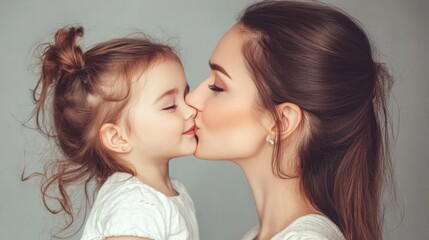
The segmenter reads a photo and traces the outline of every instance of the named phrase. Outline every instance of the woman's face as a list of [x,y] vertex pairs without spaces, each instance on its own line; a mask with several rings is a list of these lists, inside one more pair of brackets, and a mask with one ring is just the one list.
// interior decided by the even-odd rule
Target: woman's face
[[258,94],[257,89],[245,64],[245,60],[242,51],[242,46],[245,40],[246,34],[241,32],[239,26],[234,26],[226,33],[219,42],[213,53],[209,63],[211,69],[208,78],[199,84],[200,85],[185,97],[187,103],[197,109],[196,126],[198,127],[197,134],[199,140],[195,156],[204,159],[216,159],[235,160],[252,157],[266,144],[265,140],[268,133],[261,124],[261,118],[262,114],[258,111],[256,102]]

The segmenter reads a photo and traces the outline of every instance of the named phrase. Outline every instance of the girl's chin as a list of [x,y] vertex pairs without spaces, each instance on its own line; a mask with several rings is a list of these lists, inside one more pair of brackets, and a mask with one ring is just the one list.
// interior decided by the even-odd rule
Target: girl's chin
[[189,142],[189,147],[188,145],[185,151],[184,149],[184,154],[183,154],[184,156],[189,155],[191,155],[195,153],[197,149],[197,141],[195,138],[190,144]]

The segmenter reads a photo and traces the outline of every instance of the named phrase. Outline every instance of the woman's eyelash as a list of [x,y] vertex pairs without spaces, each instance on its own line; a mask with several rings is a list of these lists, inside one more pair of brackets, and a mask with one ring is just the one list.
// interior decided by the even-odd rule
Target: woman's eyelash
[[215,85],[216,84],[209,84],[208,87],[209,89],[215,92],[220,92],[224,91],[224,89]]
[[168,107],[162,109],[164,110],[166,110],[175,109],[177,106],[177,104],[175,104]]

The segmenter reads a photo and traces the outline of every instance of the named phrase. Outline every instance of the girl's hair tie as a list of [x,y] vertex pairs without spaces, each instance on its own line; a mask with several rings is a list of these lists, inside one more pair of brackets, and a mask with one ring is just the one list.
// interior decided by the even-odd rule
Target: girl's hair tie
[[87,85],[89,81],[89,79],[90,77],[88,72],[86,68],[82,68],[82,69],[76,71],[75,73],[77,77],[79,77],[83,84]]

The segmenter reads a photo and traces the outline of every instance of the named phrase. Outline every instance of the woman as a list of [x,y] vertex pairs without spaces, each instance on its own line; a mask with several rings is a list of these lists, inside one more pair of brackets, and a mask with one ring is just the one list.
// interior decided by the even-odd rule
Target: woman
[[260,222],[259,226],[249,232],[243,239],[381,239],[382,216],[380,199],[384,177],[389,171],[389,162],[386,100],[391,85],[391,81],[383,65],[374,61],[371,45],[365,33],[351,18],[339,10],[322,4],[286,1],[264,1],[248,7],[239,20],[220,40],[209,62],[211,69],[209,77],[187,96],[186,102],[197,109],[196,125],[199,142],[195,155],[203,159],[228,159],[238,164],[245,174],[253,191]]

